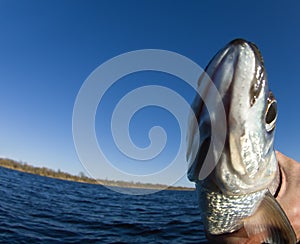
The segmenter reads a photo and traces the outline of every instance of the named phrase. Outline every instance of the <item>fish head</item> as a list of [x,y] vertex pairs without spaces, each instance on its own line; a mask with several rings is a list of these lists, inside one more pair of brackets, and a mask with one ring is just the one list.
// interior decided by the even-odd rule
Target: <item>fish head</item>
[[[279,185],[279,170],[273,147],[277,115],[277,101],[268,86],[267,77],[262,57],[258,49],[254,44],[241,39],[237,39],[231,42],[216,54],[206,68],[199,80],[198,88],[200,96],[196,96],[193,105],[194,112],[191,117],[188,138],[187,158],[190,164],[188,172],[188,178],[196,183],[196,190],[205,231],[211,235],[216,235],[235,232],[243,227],[249,237],[260,237],[259,243],[296,243],[296,235],[285,213],[273,196]],[[219,147],[222,142],[224,147]],[[220,110],[220,104],[224,108]]]
[[[220,121],[226,121],[226,125],[222,128],[226,130],[226,137],[224,142],[224,146],[219,158],[214,158],[214,162],[210,162],[216,165],[211,174],[205,179],[211,186],[211,181],[223,192],[227,194],[244,194],[268,188],[274,192],[278,185],[278,167],[273,146],[277,115],[277,103],[275,97],[269,89],[268,84],[267,77],[262,56],[258,48],[252,43],[241,39],[237,39],[231,42],[218,52],[205,69],[206,75],[202,75],[199,81],[199,89],[204,90],[204,97],[195,99],[193,106],[197,119],[197,125],[190,128],[197,128],[188,135],[188,154],[193,154],[197,156],[187,158],[191,159],[188,176],[191,181],[196,181],[200,180],[199,175],[205,159],[203,155],[207,152],[213,137],[218,138],[218,131],[213,131],[211,125]],[[212,83],[203,81],[209,77],[221,97],[225,112],[225,120],[221,119],[222,113],[216,113],[208,110],[204,103],[211,94]],[[200,140],[199,148],[193,148],[195,138],[193,138],[196,129],[199,129],[200,135]]]

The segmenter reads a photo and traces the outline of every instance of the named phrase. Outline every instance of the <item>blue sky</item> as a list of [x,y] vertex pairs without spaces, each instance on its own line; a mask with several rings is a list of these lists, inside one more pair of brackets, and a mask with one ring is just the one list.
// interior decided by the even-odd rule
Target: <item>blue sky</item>
[[[74,103],[78,92],[83,83],[93,70],[109,59],[126,52],[141,49],[163,49],[176,52],[189,58],[204,68],[213,55],[230,40],[240,37],[253,41],[259,46],[264,58],[270,85],[278,101],[279,111],[275,143],[278,150],[300,161],[300,108],[299,94],[300,86],[299,78],[300,52],[300,1],[295,1],[195,1],[25,1],[2,1],[0,3],[0,79],[1,85],[0,94],[1,98],[0,107],[1,114],[0,125],[0,156],[24,161],[37,166],[44,166],[76,174],[85,170],[77,157],[72,136],[72,115]],[[155,114],[159,121],[170,121],[171,116],[156,108],[148,108],[149,115]],[[169,77],[165,78],[168,82],[168,86],[183,92],[189,100],[189,94],[177,80]],[[153,117],[136,114],[135,121],[143,121],[143,126],[150,127],[156,123]],[[147,144],[147,140],[139,137],[140,132],[137,124],[132,131],[133,139],[142,146]],[[167,149],[174,153],[176,145],[176,133]],[[95,122],[101,124],[101,116],[106,113],[99,108]],[[158,83],[163,76],[151,74],[151,79]],[[137,78],[133,76],[131,80],[140,79],[144,80],[149,75],[145,74]],[[101,127],[96,124],[97,136],[101,137]],[[179,184],[188,185],[188,181],[184,179]],[[168,128],[176,128],[176,122]],[[167,159],[170,155],[165,151],[164,155]],[[107,145],[108,151],[113,148]]]

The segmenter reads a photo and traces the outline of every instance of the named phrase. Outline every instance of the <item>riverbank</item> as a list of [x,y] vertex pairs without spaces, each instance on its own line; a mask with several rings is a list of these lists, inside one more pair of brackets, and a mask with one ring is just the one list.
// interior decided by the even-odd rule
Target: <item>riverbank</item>
[[78,176],[72,175],[68,173],[60,171],[61,170],[56,171],[49,169],[45,167],[36,167],[23,162],[19,162],[10,159],[0,158],[0,167],[3,167],[32,174],[40,175],[41,176],[59,179],[84,183],[95,184],[99,184],[107,186],[124,187],[128,188],[149,189],[155,189],[182,190],[186,191],[187,190],[194,190],[194,188],[184,187],[178,186],[169,186],[157,184],[147,184],[135,182],[131,182],[117,181],[97,179],[90,178],[86,176],[82,173]]

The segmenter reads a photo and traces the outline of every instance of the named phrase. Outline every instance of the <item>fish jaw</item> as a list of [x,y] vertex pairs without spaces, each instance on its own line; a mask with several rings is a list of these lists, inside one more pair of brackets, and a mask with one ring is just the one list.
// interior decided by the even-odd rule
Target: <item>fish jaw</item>
[[[201,76],[199,80],[199,87],[205,91],[200,93],[210,97],[210,83],[203,82],[204,76],[209,76],[218,91],[223,103],[226,114],[226,138],[224,148],[216,162],[210,162],[216,166],[209,176],[204,179],[199,177],[213,133],[218,133],[211,130],[211,124],[222,120],[215,114],[211,116],[204,103],[206,97],[195,99],[193,106],[198,125],[192,124],[191,128],[200,130],[200,143],[196,154],[192,147],[194,145],[193,130],[188,137],[190,147],[187,152],[195,156],[195,160],[187,154],[190,165],[188,173],[188,178],[196,183],[202,217],[207,232],[214,235],[233,232],[241,228],[244,224],[244,220],[255,214],[268,193],[274,194],[279,185],[279,170],[278,165],[273,147],[275,126],[277,114],[269,111],[276,108],[276,101],[273,95],[269,90],[263,59],[257,47],[252,43],[239,39],[231,42],[216,54],[205,69],[206,75]],[[285,216],[281,210],[280,215]]]
[[278,176],[278,165],[273,147],[274,139],[274,129],[270,131],[266,131],[266,119],[265,119],[270,93],[263,61],[259,51],[255,45],[251,43],[241,40],[230,43],[228,48],[233,50],[232,52],[235,57],[235,62],[230,64],[235,67],[230,86],[231,99],[226,103],[228,114],[227,120],[228,128],[228,146],[226,149],[230,159],[221,160],[216,167],[216,178],[219,183],[221,189],[229,194],[245,194],[265,189],[271,187],[273,192],[278,185],[274,187],[274,182]]
[[235,67],[231,84],[231,99],[227,104],[228,142],[226,150],[230,160],[223,160],[217,165],[216,172],[216,176],[222,189],[228,193],[237,194],[245,194],[262,190],[267,188],[271,188],[272,192],[278,187],[278,165],[273,147],[275,127],[270,131],[266,131],[266,123],[265,119],[270,93],[268,86],[267,77],[262,58],[259,51],[255,45],[251,43],[241,40],[230,43],[228,48],[235,50],[231,52],[236,56],[235,63],[231,64]]
[[[227,135],[224,148],[218,161],[210,163],[217,165],[212,173],[205,181],[213,181],[224,194],[245,194],[269,188],[274,192],[278,185],[278,166],[273,146],[275,129],[266,130],[266,112],[268,108],[269,100],[276,101],[273,95],[269,91],[267,79],[262,57],[259,51],[255,45],[244,40],[238,39],[231,42],[216,54],[205,69],[206,73],[210,78],[221,96],[226,114],[227,128]],[[217,114],[210,116],[211,112],[207,110],[203,102],[205,97],[200,100],[196,100],[193,105],[195,112],[198,117],[198,126],[192,125],[194,128],[199,126],[200,134],[200,143],[198,153],[194,161],[190,162],[191,167],[189,169],[188,176],[191,181],[196,181],[200,180],[199,173],[205,159],[203,155],[207,152],[208,142],[212,137],[212,133],[219,133],[212,131],[210,125],[222,121]],[[200,89],[206,90],[206,96],[210,95],[210,84],[208,83],[207,87],[203,87],[202,76],[199,80],[199,85]],[[194,139],[193,134],[188,137],[191,142]],[[190,147],[189,152],[194,151]]]

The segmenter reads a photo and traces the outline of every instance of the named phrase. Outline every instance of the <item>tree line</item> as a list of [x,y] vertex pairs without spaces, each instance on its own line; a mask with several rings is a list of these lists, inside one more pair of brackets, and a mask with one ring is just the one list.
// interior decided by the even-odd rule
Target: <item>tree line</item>
[[44,167],[39,167],[33,166],[23,162],[18,162],[14,160],[4,158],[0,158],[0,166],[11,169],[42,176],[54,178],[66,180],[80,182],[95,184],[99,184],[103,185],[112,186],[134,188],[157,189],[164,189],[168,188],[170,190],[192,190],[191,188],[185,187],[166,187],[165,185],[157,184],[153,184],[129,182],[110,180],[104,180],[89,178],[82,172],[79,173],[79,176],[72,175],[68,173],[62,172],[59,168],[57,171]]

